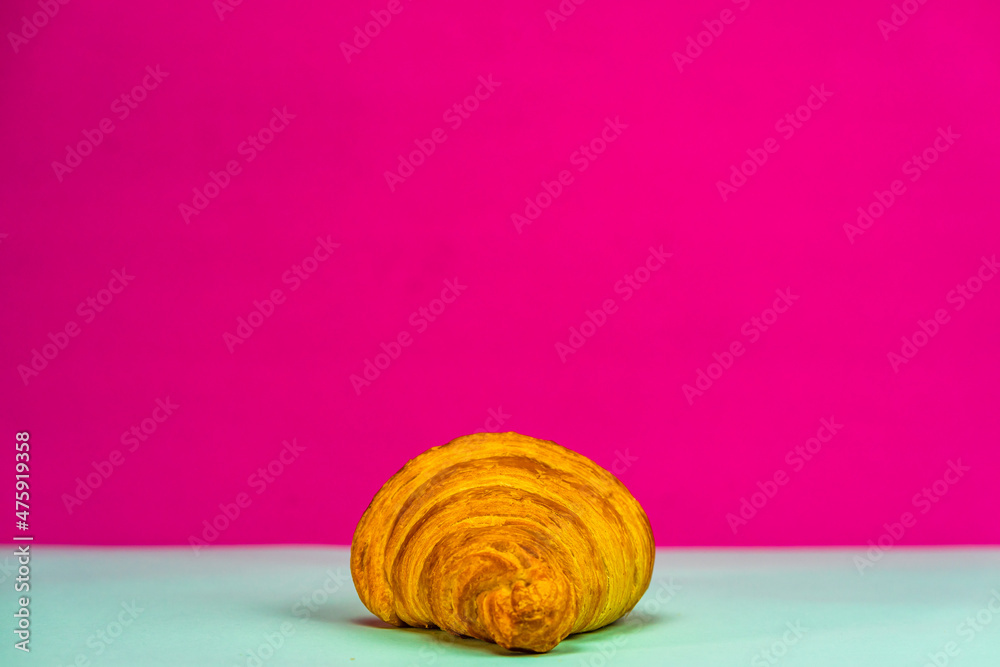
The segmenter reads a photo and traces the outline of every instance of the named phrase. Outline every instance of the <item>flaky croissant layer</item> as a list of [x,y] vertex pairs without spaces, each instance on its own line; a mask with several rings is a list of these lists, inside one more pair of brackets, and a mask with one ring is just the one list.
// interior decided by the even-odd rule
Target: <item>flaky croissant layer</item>
[[459,438],[416,456],[382,486],[357,525],[351,548],[351,572],[360,599],[374,615],[396,626],[437,627],[454,634],[492,641],[508,649],[548,652],[569,634],[594,630],[617,620],[635,606],[650,583],[655,552],[651,526],[642,507],[614,475],[585,457],[555,443],[514,433],[482,433]]

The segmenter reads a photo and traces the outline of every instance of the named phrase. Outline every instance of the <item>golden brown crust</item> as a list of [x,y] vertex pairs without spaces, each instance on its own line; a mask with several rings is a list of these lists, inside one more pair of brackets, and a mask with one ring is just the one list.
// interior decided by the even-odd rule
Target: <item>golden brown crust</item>
[[371,612],[389,624],[440,628],[452,633],[491,641],[509,649],[549,651],[569,634],[597,629],[616,620],[633,608],[649,585],[656,551],[647,514],[616,477],[587,458],[552,442],[513,433],[483,433],[462,437],[418,455],[387,481],[376,495],[356,527],[351,550],[351,573],[360,599]]

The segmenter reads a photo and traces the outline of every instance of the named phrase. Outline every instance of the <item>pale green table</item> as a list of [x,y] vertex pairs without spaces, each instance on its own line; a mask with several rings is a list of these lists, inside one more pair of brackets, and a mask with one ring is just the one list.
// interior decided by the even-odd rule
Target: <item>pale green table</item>
[[632,615],[605,629],[567,639],[548,655],[512,654],[485,642],[456,638],[439,631],[389,628],[372,617],[359,601],[350,578],[346,548],[210,548],[197,555],[187,548],[129,549],[78,549],[36,546],[31,560],[31,653],[14,650],[14,546],[0,553],[0,586],[4,623],[0,665],[258,666],[387,665],[444,666],[525,661],[570,667],[615,665],[722,666],[921,666],[1000,667],[1000,549],[892,549],[860,574],[855,559],[863,550],[659,550],[652,587]]

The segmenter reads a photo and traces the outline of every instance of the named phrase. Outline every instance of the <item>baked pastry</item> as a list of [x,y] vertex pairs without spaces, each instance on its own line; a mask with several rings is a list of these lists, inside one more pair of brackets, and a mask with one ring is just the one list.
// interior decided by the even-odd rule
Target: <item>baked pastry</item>
[[656,552],[649,520],[638,502],[614,475],[585,457],[555,443],[514,433],[483,433],[465,436],[416,456],[386,482],[373,499],[357,525],[351,547],[351,573],[361,602],[382,621],[399,626],[437,627],[457,635],[478,638],[511,649],[548,652],[569,634],[593,630],[614,622],[635,607],[650,582]]

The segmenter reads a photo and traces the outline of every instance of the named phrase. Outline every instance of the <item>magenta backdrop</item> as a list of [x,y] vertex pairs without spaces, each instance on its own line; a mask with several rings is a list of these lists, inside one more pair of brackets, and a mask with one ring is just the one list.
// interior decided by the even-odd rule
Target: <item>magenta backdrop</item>
[[382,482],[420,451],[477,430],[511,430],[559,442],[614,470],[646,508],[661,545],[759,545],[996,543],[1000,535],[997,507],[1000,242],[995,202],[1000,108],[996,2],[810,3],[714,0],[664,8],[659,2],[369,2],[293,4],[201,0],[181,3],[6,2],[0,11],[8,49],[0,61],[2,161],[3,434],[31,431],[31,531],[41,542],[87,544],[349,543],[355,523]]

